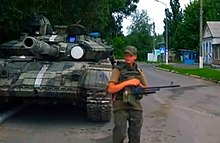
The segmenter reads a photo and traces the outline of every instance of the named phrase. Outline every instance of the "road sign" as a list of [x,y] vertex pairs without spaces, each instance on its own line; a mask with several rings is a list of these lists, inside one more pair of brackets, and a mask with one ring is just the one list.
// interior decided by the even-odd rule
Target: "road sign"
[[167,48],[164,47],[162,48],[160,48],[160,53],[163,54],[165,53],[165,49]]

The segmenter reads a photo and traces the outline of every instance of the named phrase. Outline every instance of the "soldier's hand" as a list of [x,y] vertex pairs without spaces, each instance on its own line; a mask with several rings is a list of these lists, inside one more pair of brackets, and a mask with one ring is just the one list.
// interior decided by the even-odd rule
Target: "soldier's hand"
[[127,85],[125,86],[137,86],[141,85],[141,83],[139,79],[133,78],[135,79],[131,79],[125,82],[127,82]]
[[148,86],[144,86],[144,85],[140,83],[140,85],[137,85],[142,88],[146,88]]

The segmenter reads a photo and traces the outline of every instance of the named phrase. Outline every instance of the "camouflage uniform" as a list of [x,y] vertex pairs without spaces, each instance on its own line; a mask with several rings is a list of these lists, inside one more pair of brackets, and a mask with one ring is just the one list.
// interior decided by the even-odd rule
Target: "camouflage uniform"
[[[136,99],[134,105],[129,104],[122,101],[122,94],[124,94],[120,92],[113,96],[117,97],[116,98],[113,102],[114,122],[115,126],[113,130],[113,143],[123,143],[124,139],[126,138],[127,126],[127,120],[129,124],[128,133],[129,143],[138,143],[140,142],[140,138],[142,123],[143,123],[142,108],[140,101],[140,99]],[[144,74],[138,69],[137,64],[135,64],[131,67],[127,64],[123,62],[120,62],[113,68],[112,75],[110,82],[120,83],[124,81],[129,79],[136,78],[140,80],[143,85],[146,85]]]

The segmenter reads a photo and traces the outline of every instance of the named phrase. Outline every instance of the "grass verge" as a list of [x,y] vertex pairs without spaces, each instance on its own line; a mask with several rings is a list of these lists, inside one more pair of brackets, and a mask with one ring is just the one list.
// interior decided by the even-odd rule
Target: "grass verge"
[[205,78],[206,79],[214,81],[220,81],[220,71],[215,69],[207,68],[201,68],[203,69],[195,68],[183,68],[175,67],[171,65],[167,65],[161,64],[162,65],[157,65],[157,67],[164,69],[166,69],[170,71],[174,71],[181,74],[188,75],[193,75]]

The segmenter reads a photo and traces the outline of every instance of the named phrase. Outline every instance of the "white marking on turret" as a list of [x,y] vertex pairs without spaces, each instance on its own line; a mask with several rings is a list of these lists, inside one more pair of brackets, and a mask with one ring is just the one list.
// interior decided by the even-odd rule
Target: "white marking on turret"
[[41,83],[42,83],[43,77],[45,73],[48,68],[49,65],[43,65],[42,69],[40,70],[35,81],[34,87],[40,87]]
[[56,37],[59,35],[52,35],[49,39],[50,42],[54,42]]

